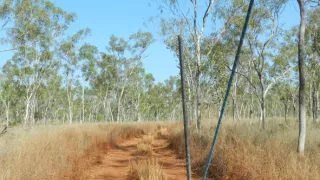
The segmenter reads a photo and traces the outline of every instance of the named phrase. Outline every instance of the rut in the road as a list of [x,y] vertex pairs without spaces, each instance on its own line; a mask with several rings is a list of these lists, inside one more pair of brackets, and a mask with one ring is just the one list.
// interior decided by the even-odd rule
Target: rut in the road
[[[103,154],[100,162],[93,166],[89,171],[85,173],[86,179],[93,180],[116,180],[131,179],[128,176],[133,163],[139,161],[150,158],[150,156],[157,161],[164,175],[170,180],[186,180],[185,160],[177,159],[175,155],[171,150],[167,148],[167,141],[162,138],[152,138],[152,141],[150,143],[152,150],[152,155],[146,154],[137,153],[137,145],[150,137],[150,135],[144,135],[144,136],[126,141],[117,145],[117,147],[108,151],[107,154]],[[199,178],[192,178],[195,179],[201,179]]]

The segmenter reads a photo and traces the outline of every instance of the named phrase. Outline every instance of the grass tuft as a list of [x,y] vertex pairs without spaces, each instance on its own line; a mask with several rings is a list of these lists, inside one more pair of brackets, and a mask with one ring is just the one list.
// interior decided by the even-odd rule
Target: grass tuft
[[157,160],[153,158],[150,158],[146,160],[140,160],[137,162],[135,162],[131,163],[130,169],[129,173],[127,177],[128,180],[167,180],[167,178],[163,171],[162,170],[161,166],[159,165]]

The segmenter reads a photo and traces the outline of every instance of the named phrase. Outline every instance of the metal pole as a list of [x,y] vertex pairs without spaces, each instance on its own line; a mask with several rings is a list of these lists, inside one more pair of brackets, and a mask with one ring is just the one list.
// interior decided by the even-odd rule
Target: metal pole
[[182,101],[183,114],[184,124],[185,145],[186,159],[187,178],[187,180],[191,180],[191,169],[190,156],[189,141],[188,124],[188,120],[187,107],[185,95],[185,80],[184,75],[185,77],[184,70],[183,51],[183,45],[181,36],[179,34],[178,38],[179,46],[179,53],[180,67],[181,83]]
[[235,59],[232,70],[229,80],[228,85],[221,110],[217,126],[213,140],[209,154],[203,175],[202,180],[205,180],[207,175],[210,164],[214,151],[218,136],[222,120],[225,109],[230,91],[232,84],[233,78],[235,74],[238,62],[240,58],[241,50],[243,42],[246,32],[250,16],[254,1],[255,0],[250,0],[250,2],[247,14],[245,21],[240,39],[240,40],[236,54]]

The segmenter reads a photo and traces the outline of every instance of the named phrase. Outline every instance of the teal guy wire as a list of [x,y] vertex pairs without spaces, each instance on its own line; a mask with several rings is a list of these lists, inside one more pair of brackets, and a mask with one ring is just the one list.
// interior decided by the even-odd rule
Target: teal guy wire
[[240,39],[240,40],[236,54],[235,59],[232,70],[229,80],[224,99],[222,106],[221,111],[217,125],[215,133],[211,147],[203,175],[202,180],[205,180],[207,175],[208,171],[212,158],[217,140],[221,124],[223,116],[227,102],[231,87],[232,86],[233,78],[235,74],[238,62],[240,58],[241,51],[243,42],[246,32],[248,25],[248,21],[249,23],[250,16],[254,2],[254,0],[251,0],[249,6],[246,17],[242,32]]

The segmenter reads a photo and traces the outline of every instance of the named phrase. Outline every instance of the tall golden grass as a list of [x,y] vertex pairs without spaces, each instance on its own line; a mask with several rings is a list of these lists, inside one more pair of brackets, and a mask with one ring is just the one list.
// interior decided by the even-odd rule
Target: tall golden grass
[[150,158],[146,159],[140,160],[136,162],[132,162],[131,165],[129,173],[127,177],[127,180],[166,180],[168,179],[162,169],[157,160],[153,158]]
[[150,124],[103,124],[89,125],[85,125],[55,126],[39,128],[35,128],[31,130],[16,129],[12,134],[8,134],[0,138],[0,180],[25,180],[50,179],[54,180],[61,179],[82,179],[84,171],[93,163],[98,163],[100,157],[101,151],[106,151],[116,143],[125,139],[132,138],[146,133],[156,127]]
[[[261,180],[280,179],[300,180],[303,179],[320,179],[320,141],[319,136],[320,132],[320,128],[319,124],[314,124],[310,123],[308,127],[306,150],[303,155],[297,153],[298,123],[292,121],[288,124],[279,124],[271,119],[266,130],[259,129],[258,125],[250,125],[247,123],[237,124],[227,123],[223,124],[212,162],[210,166],[208,176],[214,179],[237,179],[250,180],[263,179]],[[194,127],[191,127],[190,137],[192,164],[193,171],[199,175],[202,174],[215,129],[212,125],[203,127],[201,134],[197,134]],[[184,158],[184,134],[181,126],[172,129],[168,139],[171,147],[180,158]]]
[[[142,124],[116,124],[74,125],[39,127],[31,130],[15,129],[11,130],[4,136],[0,137],[0,180],[41,179],[83,179],[83,173],[93,164],[100,162],[100,155],[106,152],[118,142],[155,131],[157,124]],[[266,130],[260,130],[257,124],[224,122],[212,163],[209,170],[209,177],[213,179],[294,179],[320,179],[320,125],[309,123],[308,128],[306,151],[303,156],[296,153],[298,130],[298,124],[292,120],[287,124],[281,124],[274,120],[270,120]],[[201,176],[215,128],[212,124],[207,122],[199,135],[192,125],[190,135],[192,165],[193,171]],[[130,177],[140,179],[166,179],[156,160],[148,159],[132,165]],[[174,126],[169,127],[170,134],[165,136],[169,140],[170,146],[180,158],[184,158],[184,136],[181,124]],[[153,138],[145,138],[141,145],[137,145],[137,151],[150,152],[148,145]]]

